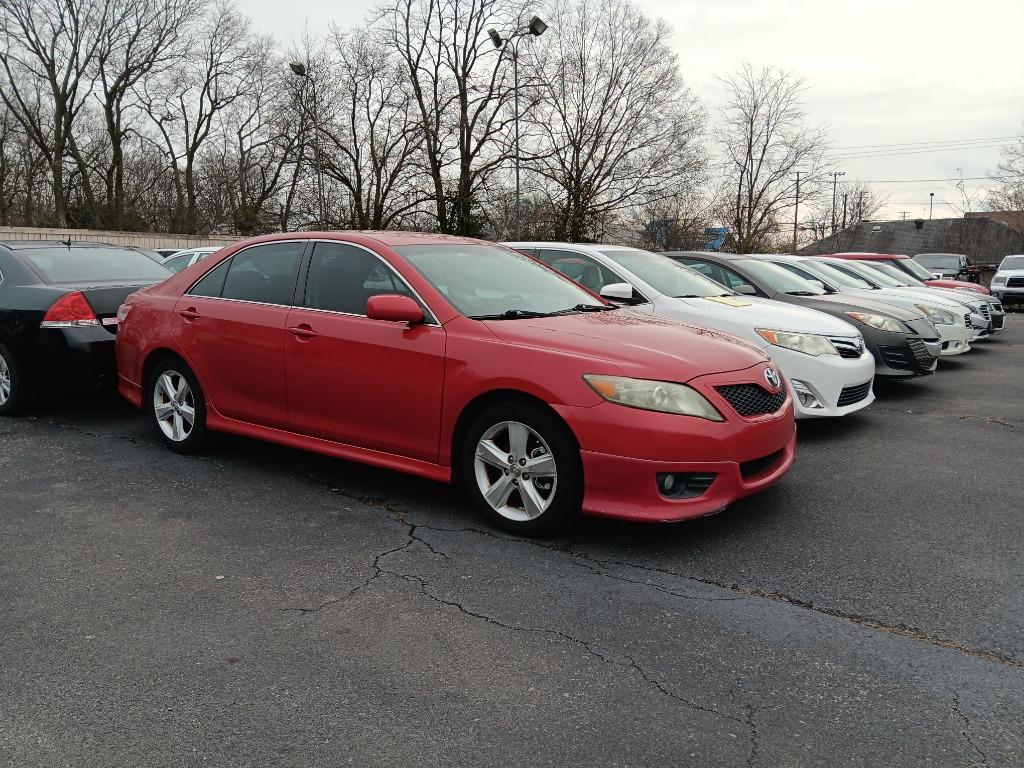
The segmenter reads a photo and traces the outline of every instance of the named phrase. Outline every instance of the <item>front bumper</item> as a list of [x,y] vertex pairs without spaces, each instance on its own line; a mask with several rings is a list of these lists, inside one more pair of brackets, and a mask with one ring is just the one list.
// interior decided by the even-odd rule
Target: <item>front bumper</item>
[[[791,400],[788,396],[775,413],[741,418],[713,388],[720,385],[758,383],[766,364],[745,371],[701,377],[688,383],[706,396],[725,417],[723,422],[640,410],[606,402],[593,407],[554,406],[579,440],[584,471],[584,513],[633,520],[669,522],[699,517],[721,511],[731,503],[773,484],[791,467],[795,454],[795,427]],[[663,491],[658,479],[666,474],[714,476],[698,495],[675,499]]]
[[936,370],[938,357],[941,350],[941,341],[935,326],[925,320],[905,323],[915,330],[914,334],[885,331],[870,327],[861,329],[866,343],[876,362],[876,376],[887,378],[908,378],[932,374]]
[[941,343],[940,356],[952,356],[962,354],[970,350],[970,342],[974,334],[974,330],[964,325],[936,324],[936,328],[939,332]]
[[992,286],[992,293],[1000,302],[1009,304],[1024,303],[1024,285],[1007,286]]
[[[821,355],[816,357],[784,348],[771,346],[766,348],[778,365],[790,385],[796,418],[839,417],[860,410],[875,400],[870,386],[863,391],[864,384],[872,382],[875,372],[875,361],[871,353],[866,349],[859,358],[843,358],[837,355]],[[822,407],[813,407],[802,404],[797,387],[794,381],[811,392]],[[851,395],[864,392],[863,398],[850,400]]]

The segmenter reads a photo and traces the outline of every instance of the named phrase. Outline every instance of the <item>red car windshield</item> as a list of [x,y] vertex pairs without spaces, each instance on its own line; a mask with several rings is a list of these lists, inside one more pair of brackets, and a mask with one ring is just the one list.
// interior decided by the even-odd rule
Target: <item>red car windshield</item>
[[441,293],[458,312],[475,319],[511,319],[542,316],[579,311],[597,311],[614,308],[599,301],[574,283],[530,257],[503,247],[480,244],[443,244],[398,246],[394,249],[411,263],[416,270]]

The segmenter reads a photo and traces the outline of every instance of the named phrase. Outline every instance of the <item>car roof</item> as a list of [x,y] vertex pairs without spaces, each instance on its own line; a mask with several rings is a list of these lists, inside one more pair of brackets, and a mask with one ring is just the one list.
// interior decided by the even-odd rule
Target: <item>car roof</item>
[[853,257],[871,260],[872,259],[909,259],[910,257],[904,254],[894,254],[874,252],[838,252],[830,254],[822,254],[827,256],[848,257]]

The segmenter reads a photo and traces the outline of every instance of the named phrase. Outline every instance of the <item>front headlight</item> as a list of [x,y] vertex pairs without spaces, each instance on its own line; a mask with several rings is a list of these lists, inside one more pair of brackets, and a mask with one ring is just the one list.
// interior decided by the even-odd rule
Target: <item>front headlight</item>
[[997,284],[1001,285],[1007,283],[1007,276],[996,275],[993,279],[992,282],[993,285]]
[[925,305],[915,305],[917,309],[924,313],[929,320],[936,324],[955,324],[957,316],[943,309],[929,307]]
[[821,335],[765,329],[756,329],[756,333],[771,344],[814,356],[839,354],[827,337]]
[[885,331],[902,333],[907,331],[898,321],[884,316],[866,313],[854,312],[846,312],[847,315],[864,324],[877,329]]
[[585,374],[583,378],[593,390],[606,400],[627,406],[657,412],[693,416],[719,422],[725,419],[709,401],[693,388],[680,384],[667,382],[590,374]]

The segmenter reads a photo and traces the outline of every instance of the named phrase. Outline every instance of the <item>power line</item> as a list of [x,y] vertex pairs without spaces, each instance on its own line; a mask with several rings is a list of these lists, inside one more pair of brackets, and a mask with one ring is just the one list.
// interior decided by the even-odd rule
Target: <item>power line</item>
[[856,153],[844,155],[838,155],[833,158],[839,161],[883,157],[893,157],[950,151],[962,151],[982,149],[996,149],[1012,145],[1005,143],[971,145],[916,149],[903,151],[890,151],[874,153]]
[[992,137],[972,139],[956,139],[888,144],[868,145],[853,145],[835,148],[839,150],[878,149],[887,148],[910,147],[931,145],[954,144],[960,144],[981,142],[1000,141],[1020,139],[1020,136],[1012,136]]

